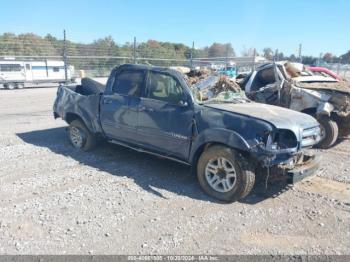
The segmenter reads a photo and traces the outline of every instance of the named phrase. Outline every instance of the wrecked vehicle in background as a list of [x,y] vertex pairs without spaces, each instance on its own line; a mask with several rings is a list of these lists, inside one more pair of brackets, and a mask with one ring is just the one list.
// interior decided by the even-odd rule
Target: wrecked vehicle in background
[[321,125],[321,140],[319,146],[322,148],[329,148],[335,143],[339,135],[345,135],[349,134],[350,124],[350,86],[348,82],[341,82],[329,77],[311,75],[306,72],[301,71],[301,64],[295,64],[287,62],[277,62],[263,65],[259,67],[241,82],[241,86],[245,91],[248,97],[255,101],[268,104],[280,106],[302,112],[314,116],[318,120]]
[[231,78],[236,78],[237,74],[237,69],[235,64],[234,63],[230,63],[230,64],[219,70],[218,73],[222,75],[227,76]]
[[154,67],[142,65],[123,65],[113,69],[105,87],[84,80],[80,86],[59,86],[53,109],[55,118],[60,117],[68,123],[68,136],[72,145],[77,149],[90,150],[95,146],[98,137],[113,143],[192,166],[204,191],[211,196],[221,200],[230,202],[246,197],[254,186],[256,176],[263,176],[262,170],[271,170],[271,177],[281,178],[293,183],[317,171],[319,161],[317,156],[306,151],[320,140],[320,131],[318,122],[310,116],[287,109],[252,102],[248,99],[238,99],[232,90],[221,92],[216,96],[203,101],[197,99],[199,91],[188,85],[182,73],[168,68]]

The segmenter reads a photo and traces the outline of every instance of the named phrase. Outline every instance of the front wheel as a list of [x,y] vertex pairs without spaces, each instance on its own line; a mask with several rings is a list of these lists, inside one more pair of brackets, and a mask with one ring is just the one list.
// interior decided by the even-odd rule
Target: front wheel
[[321,140],[318,145],[318,147],[325,149],[326,149],[332,146],[336,141],[338,137],[339,132],[337,123],[329,117],[321,117],[317,119],[320,124],[321,130]]
[[84,151],[88,151],[94,148],[96,144],[96,138],[87,128],[84,123],[80,120],[75,120],[70,123],[68,130],[68,135],[71,143],[75,148],[80,149]]
[[212,146],[203,152],[197,163],[197,176],[202,189],[209,195],[220,200],[227,202],[233,202],[243,198],[248,195],[254,186],[255,176],[253,169],[247,160],[242,155],[227,147],[221,146]]

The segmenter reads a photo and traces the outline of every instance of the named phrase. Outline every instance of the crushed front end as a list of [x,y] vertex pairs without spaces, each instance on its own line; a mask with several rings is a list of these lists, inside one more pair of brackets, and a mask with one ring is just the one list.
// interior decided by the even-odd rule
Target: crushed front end
[[252,153],[259,164],[256,171],[265,177],[270,181],[284,180],[288,183],[295,183],[303,179],[308,176],[313,175],[318,169],[321,159],[318,153],[312,152],[311,147],[319,142],[321,138],[320,126],[303,129],[300,131],[299,140],[292,131],[283,129],[273,133],[268,134],[253,150]]

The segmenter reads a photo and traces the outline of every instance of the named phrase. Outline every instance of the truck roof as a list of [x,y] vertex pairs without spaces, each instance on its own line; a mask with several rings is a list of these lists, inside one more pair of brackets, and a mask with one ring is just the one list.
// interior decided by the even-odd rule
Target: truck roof
[[135,69],[146,70],[150,70],[162,72],[168,72],[174,74],[182,74],[176,70],[166,67],[162,67],[149,65],[141,64],[123,64],[121,65],[116,67],[115,69]]
[[147,70],[151,70],[156,72],[160,72],[164,73],[164,72],[176,77],[184,86],[190,90],[190,88],[185,80],[184,75],[185,74],[183,74],[177,70],[166,67],[161,67],[149,65],[139,64],[123,64],[121,65],[116,67],[112,70],[123,70],[132,69]]

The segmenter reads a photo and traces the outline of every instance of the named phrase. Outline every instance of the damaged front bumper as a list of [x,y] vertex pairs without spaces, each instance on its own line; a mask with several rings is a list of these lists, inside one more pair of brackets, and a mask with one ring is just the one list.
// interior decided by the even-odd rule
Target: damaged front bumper
[[293,184],[309,176],[315,174],[319,167],[321,159],[321,157],[319,154],[315,154],[311,155],[304,154],[303,157],[302,161],[293,168],[291,169],[284,169],[284,175],[286,178],[288,183],[289,183]]
[[320,165],[321,157],[319,154],[308,151],[299,151],[301,152],[289,153],[277,154],[272,157],[270,155],[263,159],[260,158],[261,171],[259,172],[264,176],[270,181],[284,180],[288,183],[293,184],[303,179],[316,173]]

